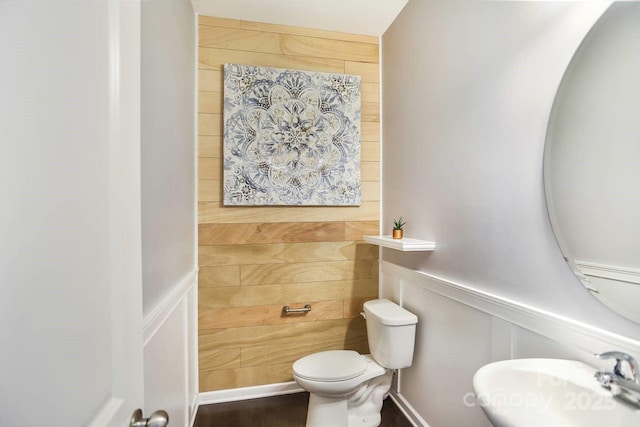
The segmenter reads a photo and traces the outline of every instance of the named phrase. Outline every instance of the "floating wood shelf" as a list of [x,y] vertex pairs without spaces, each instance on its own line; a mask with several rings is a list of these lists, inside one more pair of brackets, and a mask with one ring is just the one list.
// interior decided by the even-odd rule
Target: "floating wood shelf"
[[388,235],[382,236],[364,236],[364,240],[369,243],[401,251],[433,251],[435,248],[435,242],[426,241],[422,240],[409,238],[395,239]]

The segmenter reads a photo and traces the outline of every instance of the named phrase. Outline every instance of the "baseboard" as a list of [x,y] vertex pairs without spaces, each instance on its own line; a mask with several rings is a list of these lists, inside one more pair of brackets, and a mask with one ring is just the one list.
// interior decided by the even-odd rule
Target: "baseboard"
[[200,393],[198,397],[198,404],[202,405],[252,399],[303,392],[304,391],[296,382],[292,382],[280,383],[231,389]]
[[412,424],[415,427],[429,427],[427,423],[417,412],[407,400],[403,396],[392,389],[390,392],[389,396],[394,402],[398,408]]

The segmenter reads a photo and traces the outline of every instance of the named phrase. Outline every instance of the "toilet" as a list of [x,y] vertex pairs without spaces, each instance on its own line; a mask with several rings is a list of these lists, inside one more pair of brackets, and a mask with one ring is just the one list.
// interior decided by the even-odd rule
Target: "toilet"
[[411,366],[413,357],[417,316],[387,299],[378,299],[365,302],[364,307],[370,355],[362,355],[354,351],[346,350],[333,350],[320,352],[306,356],[293,363],[294,378],[299,385],[310,394],[306,427],[369,427],[378,426],[381,421],[380,413],[383,401],[391,387],[393,370]]

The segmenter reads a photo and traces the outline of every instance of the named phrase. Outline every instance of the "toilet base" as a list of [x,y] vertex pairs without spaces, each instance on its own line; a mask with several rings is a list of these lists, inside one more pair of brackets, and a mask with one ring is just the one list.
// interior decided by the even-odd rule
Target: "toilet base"
[[306,427],[375,427],[381,424],[381,411],[384,399],[390,390],[392,378],[392,370],[386,370],[385,374],[371,379],[362,384],[359,388],[349,395],[340,397],[329,397],[311,393],[308,406]]
[[342,427],[349,427],[347,409],[347,400],[344,398],[334,398],[326,397],[311,393],[308,406],[306,427],[325,427],[329,426]]

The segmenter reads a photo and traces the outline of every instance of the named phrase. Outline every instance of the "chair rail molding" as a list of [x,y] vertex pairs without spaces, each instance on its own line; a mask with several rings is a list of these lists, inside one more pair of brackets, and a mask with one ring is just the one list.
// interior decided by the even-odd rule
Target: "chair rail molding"
[[184,277],[149,313],[144,316],[143,323],[143,340],[145,347],[156,333],[194,286],[197,282],[198,269],[196,268]]
[[400,286],[409,284],[425,288],[430,291],[471,307],[503,320],[551,339],[581,350],[597,353],[614,349],[631,354],[640,354],[640,341],[602,328],[553,313],[513,300],[477,289],[470,286],[457,283],[423,272],[409,269],[386,261],[380,261],[380,276],[381,284],[387,280],[399,280]]

